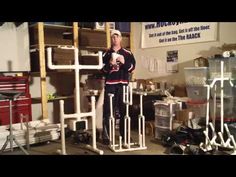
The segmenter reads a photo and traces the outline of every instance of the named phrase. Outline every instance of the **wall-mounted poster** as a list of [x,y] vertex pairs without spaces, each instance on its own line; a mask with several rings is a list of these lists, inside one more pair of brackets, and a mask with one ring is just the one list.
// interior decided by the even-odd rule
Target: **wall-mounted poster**
[[176,50],[172,51],[167,51],[167,66],[166,64],[167,68],[167,72],[172,72],[170,73],[177,72],[178,72],[178,51]]
[[158,47],[172,45],[176,45],[194,43],[201,42],[216,41],[217,39],[217,27],[218,23],[216,22],[145,22],[143,23],[142,24],[142,38],[141,47],[144,48]]

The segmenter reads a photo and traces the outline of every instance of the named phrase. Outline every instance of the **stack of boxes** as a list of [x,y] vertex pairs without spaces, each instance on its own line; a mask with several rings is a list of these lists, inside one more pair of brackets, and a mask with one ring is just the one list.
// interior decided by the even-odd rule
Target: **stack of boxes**
[[[225,62],[224,63],[223,72],[224,70],[223,76],[226,78],[230,78],[235,86],[236,70],[236,58],[234,57],[225,57],[227,58],[220,57],[216,57],[214,58],[209,58],[209,70],[210,74],[209,83],[211,83],[212,82],[214,78],[220,78],[221,76],[221,61]],[[235,87],[231,86],[228,80],[225,80],[224,83],[223,93],[224,99],[224,122],[232,122],[236,121],[235,94],[236,92]],[[212,99],[210,101],[210,118],[215,118],[216,120],[220,120],[221,100],[220,102],[221,90],[221,82],[217,81],[215,85],[211,90],[211,95]],[[214,99],[216,100],[215,103],[217,105],[214,105]]]
[[[208,59],[209,67],[193,67],[185,68],[185,77],[187,89],[187,95],[189,99],[187,103],[187,109],[193,111],[195,117],[201,118],[206,117],[207,90],[208,89],[203,85],[207,84],[211,84],[214,79],[221,77],[221,61],[225,62],[224,63],[223,72],[223,78],[230,78],[234,85],[236,84],[235,80],[236,76],[236,57],[226,57],[216,56]],[[229,81],[225,79],[223,88],[224,102],[224,122],[231,122],[236,120],[236,109],[234,105],[236,104],[235,100],[235,95],[236,91],[234,86],[232,87]],[[220,120],[220,116],[221,104],[220,100],[221,92],[221,82],[217,81],[214,86],[210,91],[210,117],[211,119],[215,118],[215,120]],[[215,99],[215,105],[213,104]]]
[[189,68],[184,68],[185,74],[186,85],[188,100],[186,103],[187,108],[189,112],[192,112],[192,114],[191,118],[197,118],[199,119],[204,118],[206,117],[207,99],[207,87],[205,87],[208,81],[208,67],[187,67]]
[[165,100],[163,101],[159,100],[154,103],[155,111],[155,139],[159,139],[160,140],[162,136],[172,130],[173,123],[173,119],[174,121],[176,115],[176,111],[181,110],[182,107],[182,103],[180,102],[175,101],[171,100]]

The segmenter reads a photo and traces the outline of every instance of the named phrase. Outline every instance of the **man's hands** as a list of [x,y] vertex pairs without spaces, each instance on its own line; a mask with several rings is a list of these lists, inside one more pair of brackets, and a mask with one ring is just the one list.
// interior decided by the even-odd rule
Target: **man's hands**
[[115,54],[117,53],[112,53],[112,56],[110,60],[110,64],[114,65],[118,63],[116,62],[124,64],[125,62],[124,56],[123,55]]
[[112,58],[110,60],[110,64],[115,65],[116,65],[116,59]]
[[122,63],[123,65],[125,62],[125,60],[123,55],[120,55],[116,60]]

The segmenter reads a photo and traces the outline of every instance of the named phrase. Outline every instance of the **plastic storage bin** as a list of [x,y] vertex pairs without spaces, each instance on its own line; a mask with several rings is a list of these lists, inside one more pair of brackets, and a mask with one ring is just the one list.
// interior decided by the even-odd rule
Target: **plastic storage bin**
[[[224,85],[223,92],[224,98],[229,98],[234,97],[236,92],[235,93],[236,89],[233,85],[233,87],[231,86],[229,81],[224,81]],[[216,97],[219,98],[220,98],[221,94],[221,81],[218,81],[215,83],[216,89]],[[214,94],[215,88],[215,87],[211,88],[211,97],[214,98]],[[212,82],[212,79],[208,80]]]
[[186,86],[187,92],[187,96],[191,99],[189,100],[199,101],[197,100],[202,101],[207,100],[207,87],[201,86]]
[[223,58],[210,58],[208,59],[209,63],[209,68],[210,78],[212,79],[218,77],[222,76],[221,75],[221,61],[224,61],[224,67],[223,69],[224,73],[224,77],[228,77],[231,78],[235,77],[232,73],[233,69],[235,69],[236,65],[236,57],[231,57],[225,58],[221,57]]
[[184,69],[185,77],[185,81],[187,86],[203,85],[207,84],[207,81],[209,77],[208,71],[208,67],[187,67],[185,68]]
[[172,111],[173,117],[176,111],[181,109],[179,104],[177,103],[173,103],[171,104],[164,101],[158,101],[160,100],[156,101],[154,104],[155,110],[155,116],[161,116],[170,117],[171,115],[170,110],[171,112],[171,105],[172,107]]
[[171,128],[170,127],[170,117],[158,116],[156,116],[155,119],[155,127]]
[[161,140],[162,136],[165,135],[171,131],[168,129],[156,127],[155,130],[155,139]]
[[205,118],[206,116],[207,103],[205,102],[194,102],[188,101],[187,103],[186,101],[187,109],[191,110],[194,114],[194,117],[197,118]]
[[[228,99],[224,99],[224,107],[223,105],[224,113],[224,122],[227,122],[236,121],[236,110],[235,106],[236,100],[234,98],[230,98]],[[221,103],[220,99],[216,99],[215,116],[216,120],[220,120],[221,118]],[[213,99],[211,99],[210,102],[210,118],[213,118],[214,116],[214,108]]]

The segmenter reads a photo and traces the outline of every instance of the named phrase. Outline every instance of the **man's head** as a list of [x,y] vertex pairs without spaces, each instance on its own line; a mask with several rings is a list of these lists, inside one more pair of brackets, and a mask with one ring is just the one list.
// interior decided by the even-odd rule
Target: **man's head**
[[111,30],[111,40],[112,46],[121,46],[121,42],[122,38],[121,32],[118,30]]

